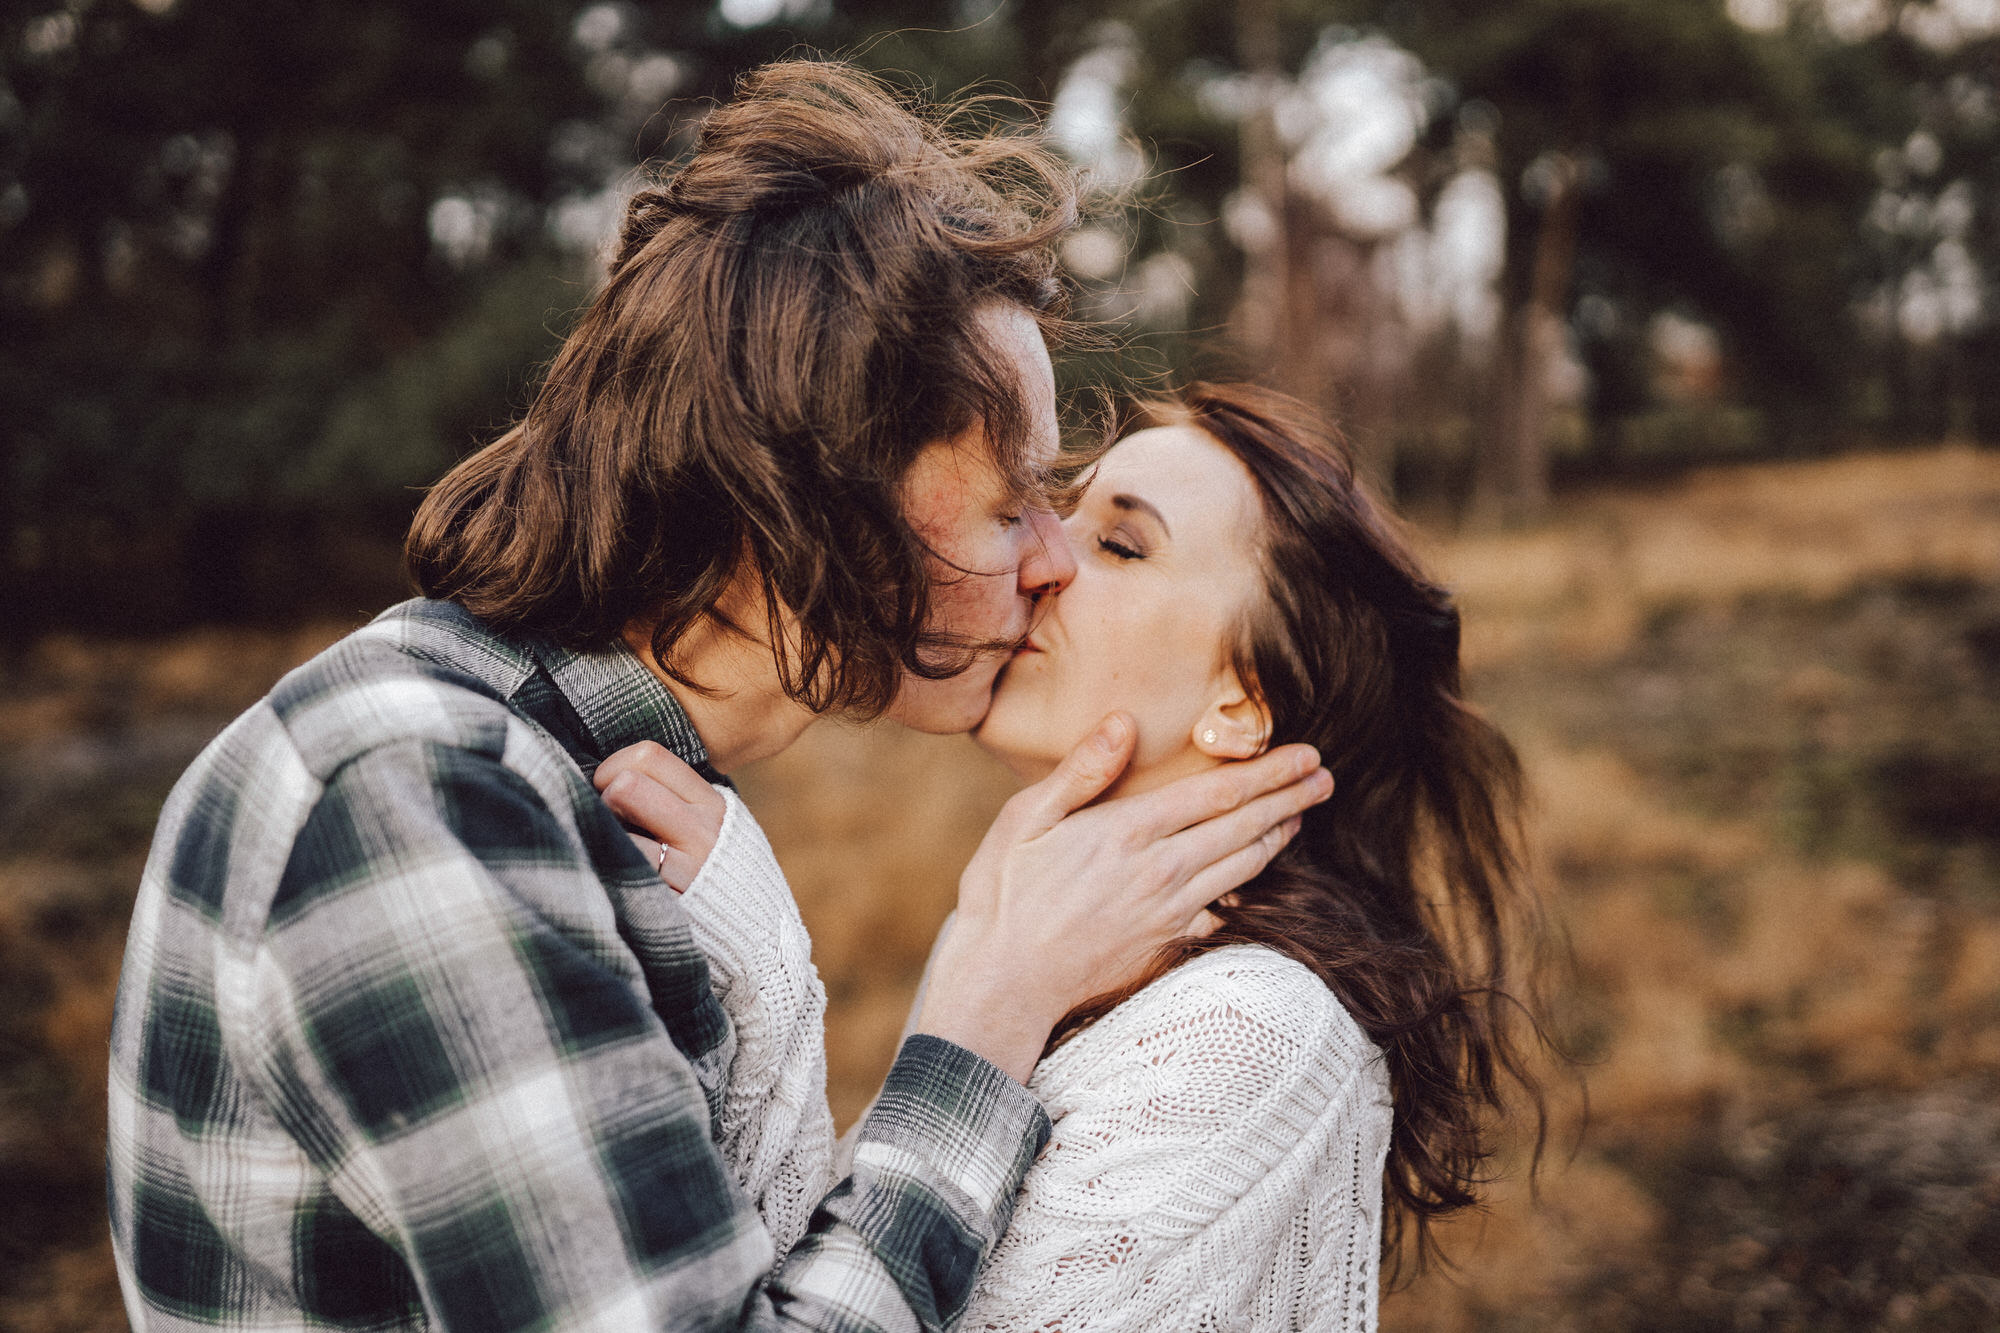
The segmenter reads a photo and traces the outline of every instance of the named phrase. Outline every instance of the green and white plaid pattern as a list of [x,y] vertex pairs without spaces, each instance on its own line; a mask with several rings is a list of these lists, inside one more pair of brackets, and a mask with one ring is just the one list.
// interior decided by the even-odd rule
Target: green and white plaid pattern
[[1038,1103],[1013,1080],[956,1045],[920,1036],[905,1044],[856,1152],[855,1172],[822,1205],[807,1236],[774,1274],[772,1244],[718,1157],[710,1125],[734,1043],[681,907],[594,793],[587,775],[611,751],[648,737],[705,767],[703,749],[671,695],[628,653],[584,655],[498,635],[452,604],[416,601],[397,607],[292,674],[205,750],[166,803],[135,910],[112,1039],[109,1171],[112,1234],[134,1328],[593,1330],[679,1328],[941,1329],[962,1307],[1049,1124]]

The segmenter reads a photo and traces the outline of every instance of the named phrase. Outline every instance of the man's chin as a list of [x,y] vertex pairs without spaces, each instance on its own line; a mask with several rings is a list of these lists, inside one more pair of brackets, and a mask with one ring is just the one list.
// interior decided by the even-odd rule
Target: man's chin
[[993,696],[993,674],[975,666],[983,679],[976,682],[961,676],[938,682],[907,680],[885,715],[888,719],[924,734],[949,735],[973,732],[982,724],[991,707]]
[[975,711],[971,709],[924,712],[905,717],[890,716],[907,728],[924,734],[945,735],[975,734],[986,716],[987,709],[980,708]]

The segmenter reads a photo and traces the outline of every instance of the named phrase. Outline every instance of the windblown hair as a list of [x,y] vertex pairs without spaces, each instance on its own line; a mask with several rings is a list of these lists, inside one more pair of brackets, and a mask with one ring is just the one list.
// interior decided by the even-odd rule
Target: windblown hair
[[653,653],[674,678],[697,690],[675,648],[705,618],[740,631],[716,606],[734,574],[755,571],[782,685],[810,709],[873,716],[888,705],[904,668],[931,679],[955,674],[981,646],[926,630],[936,558],[902,516],[898,490],[920,450],[979,428],[1010,489],[1037,504],[1052,496],[1046,465],[1028,457],[1026,391],[974,322],[983,307],[1010,303],[1034,314],[1052,342],[1069,334],[1051,247],[1076,217],[1073,173],[1027,130],[1005,130],[975,105],[921,107],[844,62],[790,60],[755,70],[706,119],[692,154],[665,182],[632,198],[606,284],[561,348],[521,422],[451,470],[421,503],[406,546],[407,564],[426,595],[454,600],[497,627],[535,632],[580,650],[607,646],[632,625],[650,625]]
[[1459,615],[1448,592],[1425,576],[1393,521],[1357,479],[1345,448],[1303,403],[1255,387],[1196,385],[1174,400],[1137,404],[1125,428],[1190,424],[1222,443],[1248,468],[1260,493],[1262,594],[1246,613],[1229,650],[1238,677],[1271,712],[1273,743],[1310,742],[1337,780],[1333,797],[1304,814],[1298,834],[1257,878],[1214,907],[1221,929],[1164,946],[1141,977],[1070,1012],[1055,1031],[1059,1042],[1171,969],[1207,950],[1244,942],[1263,945],[1302,962],[1330,987],[1386,1057],[1395,1102],[1386,1167],[1386,1247],[1395,1266],[1421,1269],[1435,1251],[1432,1220],[1476,1203],[1489,1176],[1492,1125],[1514,1083],[1546,1126],[1544,1099],[1520,1028],[1533,1018],[1514,997],[1512,922],[1533,922],[1532,898],[1524,889],[1517,817],[1523,778],[1511,744],[1461,696]]

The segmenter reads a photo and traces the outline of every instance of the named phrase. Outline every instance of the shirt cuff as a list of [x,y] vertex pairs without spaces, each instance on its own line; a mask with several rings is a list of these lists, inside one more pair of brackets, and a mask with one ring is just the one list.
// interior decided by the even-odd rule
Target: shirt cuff
[[852,1165],[856,1176],[880,1173],[921,1179],[988,1247],[1005,1231],[1021,1181],[1051,1133],[1051,1122],[1041,1103],[1027,1088],[994,1065],[961,1046],[928,1034],[916,1034],[905,1040],[874,1106],[860,1127]]

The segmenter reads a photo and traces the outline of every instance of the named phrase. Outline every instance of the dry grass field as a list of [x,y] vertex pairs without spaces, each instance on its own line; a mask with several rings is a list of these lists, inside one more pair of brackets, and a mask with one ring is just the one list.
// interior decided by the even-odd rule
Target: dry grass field
[[[1385,1302],[1384,1327],[1403,1330],[1989,1329],[2000,1325],[2000,556],[2000,453],[1936,450],[1711,472],[1647,490],[1578,494],[1532,532],[1425,540],[1464,600],[1472,690],[1521,745],[1536,792],[1531,825],[1550,924],[1550,1025],[1583,1063],[1551,1077],[1556,1143],[1531,1189],[1522,1134],[1511,1140],[1489,1209],[1445,1229],[1454,1271],[1435,1271]],[[286,636],[210,630],[162,642],[45,641],[0,668],[0,1327],[38,1333],[123,1326],[101,1229],[102,1064],[124,919],[156,805],[196,748],[280,673],[346,628],[323,624]],[[949,909],[957,870],[1011,783],[965,742],[827,725],[742,779],[796,887],[830,996],[830,1094],[843,1123],[861,1107],[887,1063],[934,928]]]

